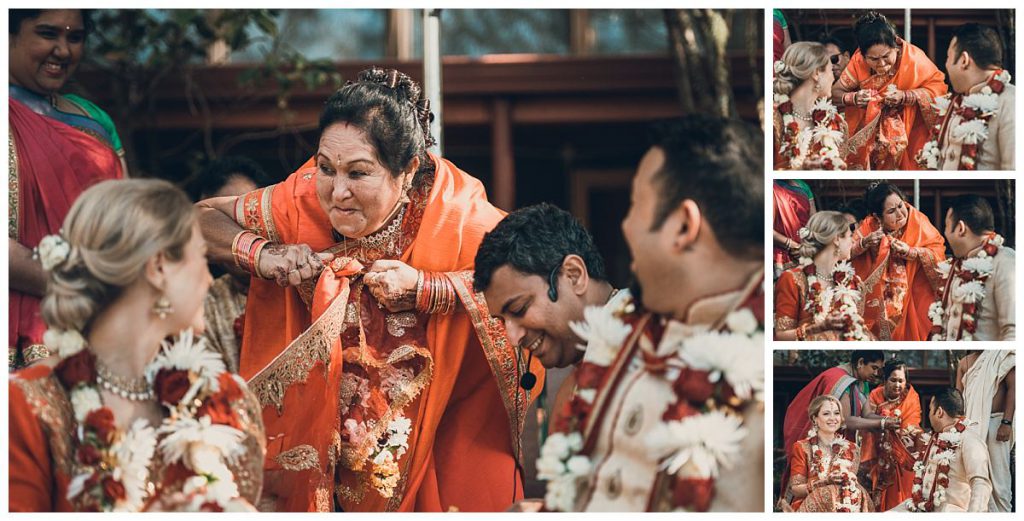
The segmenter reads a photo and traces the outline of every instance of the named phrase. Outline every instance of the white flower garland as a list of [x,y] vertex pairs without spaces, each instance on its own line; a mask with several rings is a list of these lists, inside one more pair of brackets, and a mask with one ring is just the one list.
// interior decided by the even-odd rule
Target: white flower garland
[[[965,305],[973,305],[974,313],[962,312],[961,324],[976,325],[977,305],[984,301],[985,285],[994,268],[994,257],[987,252],[986,248],[996,251],[1004,244],[1004,237],[994,234],[976,255],[962,261],[960,270],[955,273],[952,272],[952,261],[948,259],[939,264],[939,271],[944,281],[953,276],[957,287],[949,296],[951,305],[964,309]],[[944,322],[948,317],[948,313],[943,304],[944,296],[930,305],[928,315],[934,330],[929,340],[959,340],[970,341],[974,339],[974,334],[963,327],[951,339]],[[962,282],[962,271],[970,273],[970,282]],[[944,287],[952,287],[951,284]]]
[[930,449],[930,442],[913,466],[914,476],[914,484],[912,488],[912,497],[906,500],[906,505],[910,511],[921,512],[933,512],[939,510],[946,501],[946,490],[948,486],[948,478],[949,468],[956,457],[957,452],[961,446],[967,425],[965,420],[959,419],[949,431],[930,434],[938,437],[940,449],[931,457],[936,463],[936,471],[932,477],[929,493],[925,494],[926,464]]
[[773,97],[775,109],[781,113],[782,129],[782,142],[779,146],[779,153],[790,160],[790,169],[800,170],[814,153],[821,162],[823,170],[842,170],[847,166],[840,153],[840,148],[845,137],[840,129],[845,119],[828,98],[817,99],[812,106],[811,111],[812,120],[810,125],[800,130],[795,131],[799,126],[791,112],[792,102],[788,95],[775,93]]
[[[955,127],[949,130],[949,138],[951,142],[965,145],[978,146],[988,138],[988,121],[998,113],[999,95],[989,86],[993,82],[998,82],[1005,86],[1012,80],[1008,71],[1002,70],[989,79],[989,83],[978,92],[964,96],[961,102],[961,110],[972,110],[972,117],[966,117]],[[950,109],[953,93],[935,99],[932,106],[936,109],[938,116],[933,139],[927,142],[919,153],[917,160],[922,167],[933,170],[938,169],[941,158],[941,151],[938,144],[938,133]],[[959,168],[965,170],[974,170],[976,166],[976,150],[974,155],[966,153],[961,154]]]
[[[758,321],[749,309],[741,309],[726,315],[724,331],[711,331],[685,338],[663,338],[661,342],[676,342],[676,356],[681,364],[671,364],[669,370],[677,374],[683,367],[708,372],[709,383],[726,380],[738,399],[763,401],[764,389],[763,359],[750,355],[764,346],[764,334],[758,327]],[[733,462],[747,433],[741,418],[722,410],[713,408],[704,413],[661,423],[645,437],[653,455],[661,461],[660,468],[670,474],[709,478],[717,477],[720,468],[727,467]],[[545,503],[549,510],[568,512],[575,510],[578,491],[584,481],[589,479],[593,464],[590,458],[580,454],[584,440],[578,431],[567,433],[555,432],[547,438],[537,462],[538,478],[548,482]],[[585,312],[586,324],[573,324],[574,331],[587,342],[585,362],[606,367],[614,361],[631,329],[617,315],[634,312],[631,299],[626,299],[617,310],[613,306],[589,307]],[[591,404],[596,396],[596,389],[577,389],[573,396]]]

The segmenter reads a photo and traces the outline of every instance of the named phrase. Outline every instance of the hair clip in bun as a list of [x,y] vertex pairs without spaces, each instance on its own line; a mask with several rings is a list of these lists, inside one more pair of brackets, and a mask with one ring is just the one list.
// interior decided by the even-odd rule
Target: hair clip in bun
[[809,238],[811,234],[811,232],[805,227],[801,227],[798,232],[798,234],[801,240],[805,240]]
[[776,74],[781,74],[785,72],[788,67],[786,63],[781,60],[774,61],[774,70]]
[[66,242],[62,236],[58,234],[45,236],[33,251],[33,258],[39,260],[44,270],[49,272],[69,258],[71,251],[71,246]]

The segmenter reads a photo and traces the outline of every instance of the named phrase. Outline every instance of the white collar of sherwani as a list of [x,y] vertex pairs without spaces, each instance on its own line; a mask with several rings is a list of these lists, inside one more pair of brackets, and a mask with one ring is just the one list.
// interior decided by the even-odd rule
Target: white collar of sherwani
[[745,297],[752,292],[757,284],[763,284],[763,268],[759,268],[752,273],[742,287],[722,293],[716,294],[699,299],[691,305],[682,321],[665,317],[661,319],[666,322],[666,329],[656,354],[661,355],[667,354],[666,350],[674,349],[675,342],[669,339],[684,338],[719,327],[724,323],[726,316],[742,304]]

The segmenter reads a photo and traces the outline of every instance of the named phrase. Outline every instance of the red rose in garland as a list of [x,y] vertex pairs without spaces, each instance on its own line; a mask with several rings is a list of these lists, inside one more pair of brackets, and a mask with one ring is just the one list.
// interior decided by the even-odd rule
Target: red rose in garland
[[62,360],[57,364],[54,370],[58,378],[67,389],[73,389],[76,385],[94,382],[97,377],[94,358],[92,354],[87,350],[83,349],[76,354]]
[[187,370],[173,370],[164,368],[160,370],[155,377],[153,386],[157,397],[161,403],[170,406],[175,406],[180,402],[187,392],[191,385],[191,380]]
[[103,492],[105,496],[113,501],[119,501],[125,499],[126,495],[125,489],[122,483],[109,476],[103,478],[102,483]]
[[104,407],[90,412],[85,419],[85,426],[93,430],[98,438],[104,443],[108,444],[112,442],[113,435],[116,430],[115,418],[112,412],[109,408]]

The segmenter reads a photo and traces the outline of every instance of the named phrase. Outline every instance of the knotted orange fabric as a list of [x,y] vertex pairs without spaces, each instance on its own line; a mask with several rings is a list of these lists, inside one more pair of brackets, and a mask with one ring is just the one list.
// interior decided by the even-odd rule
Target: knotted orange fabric
[[[894,256],[891,251],[891,237],[884,234],[875,255],[869,250],[851,259],[855,272],[863,281],[861,291],[865,301],[863,317],[866,325],[879,340],[895,340],[920,341],[927,340],[931,327],[928,311],[931,305],[936,299],[937,289],[942,282],[937,265],[945,259],[945,248],[943,236],[930,222],[924,214],[906,202],[908,211],[907,223],[897,239],[907,244],[919,257],[914,260],[907,260]],[[880,222],[872,215],[862,220],[854,237],[855,242],[881,228]]]
[[[838,81],[845,90],[873,89],[879,94],[866,107],[850,106],[845,108],[845,116],[851,135],[848,142],[849,152],[846,161],[850,169],[892,170],[917,170],[916,156],[930,137],[933,126],[938,122],[938,111],[932,106],[936,98],[949,92],[943,74],[921,49],[901,39],[897,39],[900,51],[894,75],[873,74],[860,51],[856,51]],[[882,100],[890,86],[902,91],[912,91],[916,98],[914,103],[900,107],[886,107]]]
[[[338,507],[347,511],[487,511],[502,510],[522,495],[521,477],[515,473],[515,456],[526,410],[534,396],[518,387],[519,357],[498,320],[491,317],[481,295],[472,292],[472,265],[481,239],[505,214],[487,202],[482,184],[444,159],[430,155],[435,167],[432,182],[415,193],[401,227],[403,249],[399,260],[419,270],[444,274],[453,283],[462,305],[452,315],[408,315],[403,323],[373,302],[360,277],[366,266],[347,258],[335,258],[314,287],[280,288],[273,281],[252,280],[240,353],[240,372],[263,403],[268,439],[264,495],[276,501],[275,509],[293,511],[330,510],[333,495]],[[315,190],[316,165],[311,159],[283,183],[245,195],[235,217],[243,226],[277,243],[308,244],[314,251],[338,251],[329,220],[319,205]],[[355,435],[363,426],[377,433],[399,414],[412,420],[407,451],[397,462],[402,477],[389,498],[371,487]],[[399,366],[413,377],[397,394],[372,389],[358,409],[341,402],[344,382],[359,381],[342,374],[350,368],[371,384],[386,379],[382,374]],[[356,313],[359,333],[346,328],[348,313]],[[544,370],[536,361],[530,369],[542,379]],[[387,327],[393,338],[379,331]],[[373,426],[362,415],[370,414]]]

